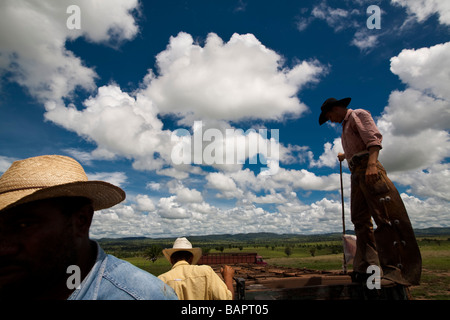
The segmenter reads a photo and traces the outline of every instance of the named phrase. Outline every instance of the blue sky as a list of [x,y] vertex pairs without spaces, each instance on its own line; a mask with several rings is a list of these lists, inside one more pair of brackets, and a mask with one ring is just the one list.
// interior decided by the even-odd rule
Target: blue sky
[[[45,154],[60,154],[72,156],[82,163],[90,179],[105,180],[124,188],[128,199],[113,208],[97,212],[91,230],[92,237],[148,236],[153,237],[252,232],[298,233],[305,234],[342,231],[339,172],[336,156],[340,150],[340,125],[318,125],[321,104],[329,97],[352,97],[350,108],[365,108],[371,112],[384,137],[380,158],[401,193],[414,228],[450,226],[449,204],[450,42],[450,5],[446,0],[338,1],[149,1],[127,0],[90,1],[43,1],[7,0],[0,3],[0,172],[5,171],[14,160]],[[242,165],[238,160],[222,163],[215,158],[231,140],[226,137],[226,129],[236,132],[236,149],[245,152]],[[192,151],[191,158],[200,157],[202,164],[189,163],[177,164],[172,153],[177,146]],[[349,170],[344,161],[346,227],[351,228],[349,202]],[[194,132],[210,133],[214,140],[203,139],[203,148],[195,149]],[[255,158],[252,146],[268,146],[271,138],[274,147],[259,158]],[[380,16],[368,9],[371,5],[380,9]],[[70,5],[76,5],[80,11],[66,11]],[[371,23],[380,22],[380,28],[368,28]],[[208,155],[215,160],[211,165],[206,164]],[[261,168],[271,169],[262,174]]]

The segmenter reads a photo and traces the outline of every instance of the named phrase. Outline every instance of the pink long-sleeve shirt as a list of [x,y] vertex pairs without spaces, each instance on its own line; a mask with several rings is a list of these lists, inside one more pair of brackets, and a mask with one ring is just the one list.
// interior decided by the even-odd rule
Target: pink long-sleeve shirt
[[342,124],[343,129],[341,139],[346,159],[348,161],[355,155],[367,152],[370,147],[375,146],[382,148],[382,136],[377,127],[369,111],[361,109],[351,110],[353,109],[348,109]]

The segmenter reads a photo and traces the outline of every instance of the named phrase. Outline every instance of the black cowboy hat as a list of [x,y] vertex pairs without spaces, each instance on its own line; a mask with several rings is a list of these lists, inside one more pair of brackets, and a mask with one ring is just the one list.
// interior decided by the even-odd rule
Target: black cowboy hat
[[321,113],[319,119],[319,124],[321,125],[327,121],[330,120],[326,117],[326,113],[330,111],[334,106],[341,106],[347,108],[351,100],[352,99],[348,97],[340,100],[338,100],[334,98],[330,98],[325,101],[322,105],[321,108]]

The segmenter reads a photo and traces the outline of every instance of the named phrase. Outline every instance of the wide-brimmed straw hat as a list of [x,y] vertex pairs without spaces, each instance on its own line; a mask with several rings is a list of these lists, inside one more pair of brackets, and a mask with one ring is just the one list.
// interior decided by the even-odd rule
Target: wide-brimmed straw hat
[[94,210],[99,210],[111,207],[121,202],[125,199],[125,192],[118,187],[103,181],[89,181],[82,166],[75,160],[67,156],[51,155],[46,155],[26,159],[13,162],[9,169],[0,177],[0,211],[19,205],[39,200],[62,197],[85,197],[92,200]]
[[328,99],[322,104],[321,109],[321,113],[319,117],[319,124],[321,125],[327,121],[329,120],[325,113],[329,112],[334,106],[341,106],[347,108],[351,100],[352,99],[348,97],[340,100],[338,100],[334,98],[330,98]]
[[193,248],[191,243],[184,237],[180,238],[177,238],[174,243],[173,248],[169,248],[165,249],[162,251],[164,255],[169,262],[171,262],[171,256],[174,252],[181,251],[187,251],[192,253],[193,254],[193,258],[192,265],[195,265],[201,257],[202,256],[202,252],[201,248]]

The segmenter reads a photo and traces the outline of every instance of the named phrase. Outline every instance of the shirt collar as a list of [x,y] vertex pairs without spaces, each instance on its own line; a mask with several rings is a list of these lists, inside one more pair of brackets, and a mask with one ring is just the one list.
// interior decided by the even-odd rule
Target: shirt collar
[[187,261],[183,260],[181,260],[179,261],[172,266],[172,270],[173,269],[179,266],[184,265],[190,265]]
[[[86,276],[82,281],[78,288],[69,296],[68,300],[77,300],[79,296],[82,297],[89,294],[90,289],[92,291],[94,290],[90,287],[94,282],[99,283],[103,275],[106,265],[106,259],[107,255],[104,251],[96,241],[90,240],[95,242],[97,249],[97,254],[95,263],[89,272]],[[97,295],[97,290],[93,294]]]
[[342,124],[347,121],[350,116],[350,115],[353,111],[352,109],[348,109],[345,117],[342,123]]

